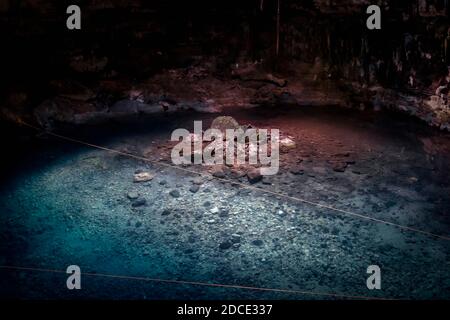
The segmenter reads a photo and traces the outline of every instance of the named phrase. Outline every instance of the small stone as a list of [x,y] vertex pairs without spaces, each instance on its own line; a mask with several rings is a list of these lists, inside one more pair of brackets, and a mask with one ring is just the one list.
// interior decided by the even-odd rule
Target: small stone
[[304,167],[302,166],[295,166],[290,169],[290,172],[295,175],[302,175],[304,172]]
[[346,151],[341,151],[343,152],[338,152],[332,155],[335,157],[348,157],[350,156],[350,152]]
[[202,185],[203,183],[203,179],[200,177],[196,177],[196,178],[192,180],[192,183],[196,185]]
[[179,191],[175,189],[173,191],[172,189],[169,193],[172,197],[177,198],[179,198],[181,195]]
[[147,202],[146,199],[142,198],[137,198],[139,199],[135,199],[132,203],[132,207],[136,207],[145,206]]
[[229,214],[229,210],[226,208],[221,208],[220,211],[219,216],[222,217],[227,217]]
[[285,137],[279,141],[280,149],[281,151],[286,152],[291,149],[293,149],[296,147],[296,143],[294,142],[293,138],[289,137]]
[[409,182],[413,184],[413,183],[417,183],[418,182],[418,178],[413,176],[411,177],[409,177],[408,180]]
[[332,169],[336,172],[345,172],[346,169],[348,165],[346,162],[331,162]]
[[247,174],[248,181],[252,184],[256,183],[262,180],[263,176],[261,174],[259,169],[252,169],[248,171]]
[[227,250],[227,249],[231,248],[232,244],[230,241],[226,241],[222,242],[219,246],[219,249],[223,250]]
[[217,207],[215,207],[210,210],[210,211],[212,214],[216,214],[219,213],[219,208]]
[[255,239],[257,240],[253,240],[251,243],[256,246],[261,246],[263,245],[263,241],[259,239]]
[[233,169],[232,171],[231,169],[231,177],[235,179],[238,179],[245,176],[247,174],[244,171],[240,170]]
[[203,204],[204,207],[210,207],[211,206],[211,202],[209,201],[205,201]]
[[189,243],[194,243],[198,240],[198,236],[194,235],[189,235],[188,240]]
[[238,234],[232,234],[231,237],[231,242],[234,243],[240,243],[241,241],[241,236]]
[[127,193],[127,198],[131,200],[137,199],[139,196],[140,195],[136,192],[132,191]]
[[167,181],[166,180],[162,180],[158,183],[161,185],[166,185],[167,183]]
[[233,118],[229,116],[220,116],[216,118],[215,118],[212,123],[210,128],[215,129],[221,130],[224,134],[227,129],[239,129],[239,123]]
[[161,214],[162,216],[166,216],[170,214],[172,212],[168,209],[164,209]]
[[154,177],[155,176],[148,172],[137,172],[139,173],[135,173],[134,178],[134,182],[138,183],[140,182],[144,182],[151,181]]
[[364,175],[369,173],[369,169],[367,168],[359,167],[355,167],[351,169],[354,174],[360,175]]
[[324,175],[327,174],[327,169],[325,167],[321,166],[314,166],[316,167],[312,167],[312,173],[314,177],[314,174]]
[[218,178],[225,178],[225,174],[222,169],[217,169],[212,172],[212,176]]
[[281,217],[283,217],[287,215],[287,213],[286,212],[282,210],[278,210],[277,214]]
[[137,223],[136,221],[135,227],[138,228],[141,226],[142,226],[142,222],[138,221]]
[[199,185],[192,185],[189,190],[189,191],[193,193],[197,193],[199,190],[200,189]]

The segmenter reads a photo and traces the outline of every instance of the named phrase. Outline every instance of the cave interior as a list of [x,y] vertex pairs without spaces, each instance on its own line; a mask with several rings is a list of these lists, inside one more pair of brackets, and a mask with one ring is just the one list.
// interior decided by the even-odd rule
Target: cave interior
[[[331,298],[320,293],[335,292],[347,297],[359,295],[381,298],[450,299],[450,176],[450,4],[448,0],[251,0],[247,1],[101,0],[88,1],[0,0],[0,17],[2,45],[0,103],[1,140],[5,149],[0,196],[0,265],[63,269],[72,264],[80,264],[84,270],[106,274],[285,289],[293,292],[258,291],[94,278],[74,297],[127,299],[292,299]],[[181,170],[171,167],[172,131],[181,127],[193,132],[194,121],[203,121],[204,130],[211,126],[280,129],[280,168],[275,176],[261,176],[253,165],[182,165]],[[0,268],[0,297],[37,298],[73,297],[74,293],[66,291],[58,274],[34,273]],[[364,281],[367,266],[375,264],[389,271],[381,291],[368,291]],[[366,27],[368,5],[381,7],[381,29],[371,30]],[[66,25],[70,3],[81,8],[81,29],[69,30]]]

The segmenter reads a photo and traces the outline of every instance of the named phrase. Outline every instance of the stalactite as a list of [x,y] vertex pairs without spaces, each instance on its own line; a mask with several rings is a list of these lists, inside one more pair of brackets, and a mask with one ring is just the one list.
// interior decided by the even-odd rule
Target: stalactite
[[276,35],[276,56],[280,55],[279,54],[280,36],[280,1],[282,0],[277,0],[277,10]]
[[260,11],[263,11],[264,7],[264,0],[260,0]]

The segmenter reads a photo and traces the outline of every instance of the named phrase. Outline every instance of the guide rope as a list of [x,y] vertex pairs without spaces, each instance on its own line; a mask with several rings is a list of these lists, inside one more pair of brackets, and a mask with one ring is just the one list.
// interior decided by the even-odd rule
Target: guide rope
[[[392,298],[374,297],[355,295],[350,295],[334,293],[308,291],[289,289],[284,289],[236,285],[214,283],[194,281],[175,280],[155,278],[121,275],[87,272],[81,272],[81,275],[86,276],[100,277],[117,279],[132,280],[163,283],[185,285],[200,286],[220,288],[237,289],[268,292],[272,292],[292,294],[319,296],[323,296],[346,299],[371,300],[398,300]],[[0,265],[0,269],[6,269],[24,271],[31,271],[53,273],[62,273],[66,274],[66,271],[62,270],[41,268],[12,266]]]

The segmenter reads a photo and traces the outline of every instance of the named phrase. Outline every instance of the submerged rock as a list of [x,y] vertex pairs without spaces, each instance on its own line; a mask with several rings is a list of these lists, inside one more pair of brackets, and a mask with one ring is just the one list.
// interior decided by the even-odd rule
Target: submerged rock
[[229,241],[225,241],[221,243],[220,242],[219,249],[224,250],[226,250],[232,247],[233,243]]
[[201,185],[203,184],[203,180],[202,177],[197,177],[193,179],[192,182],[193,184],[197,185]]
[[132,203],[132,207],[136,207],[145,206],[147,203],[146,199],[142,198],[139,198],[135,199]]
[[219,169],[215,169],[212,173],[212,176],[218,178],[225,178],[225,174],[223,170],[220,167]]
[[171,211],[168,209],[164,209],[161,214],[163,216],[165,216],[170,215]]
[[136,192],[132,191],[127,193],[127,198],[131,200],[137,199],[139,196],[140,195]]
[[335,172],[345,172],[346,169],[348,165],[347,162],[335,161],[337,162],[332,162],[330,163],[332,168]]
[[175,189],[173,191],[172,189],[169,193],[172,197],[177,198],[179,198],[181,195],[179,191]]
[[209,211],[213,214],[216,214],[220,212],[218,211],[220,211],[218,207],[215,207],[213,208]]
[[232,234],[231,237],[231,242],[235,244],[236,243],[240,243],[241,241],[241,235],[237,234]]
[[248,181],[252,184],[256,183],[262,180],[263,176],[261,175],[260,170],[255,168],[256,169],[252,169],[247,172]]
[[219,214],[220,217],[227,217],[229,214],[229,210],[226,208],[221,208]]
[[291,173],[295,175],[302,175],[304,172],[305,168],[303,166],[297,165],[295,166],[293,166],[290,170]]
[[138,183],[140,182],[144,182],[151,181],[154,177],[154,175],[148,172],[137,172],[139,173],[135,173],[134,178],[134,182]]
[[279,141],[280,146],[280,150],[285,151],[287,151],[296,147],[296,143],[294,141],[292,137],[285,137]]
[[197,185],[192,185],[189,190],[189,191],[193,193],[197,193],[199,191],[200,187]]
[[251,241],[252,245],[257,246],[261,246],[263,245],[263,241],[259,239],[255,239],[257,240],[253,240],[252,243]]
[[220,130],[224,132],[228,129],[232,129],[236,130],[240,128],[239,124],[233,117],[227,116],[221,116],[214,119],[211,125],[211,129],[216,129]]

